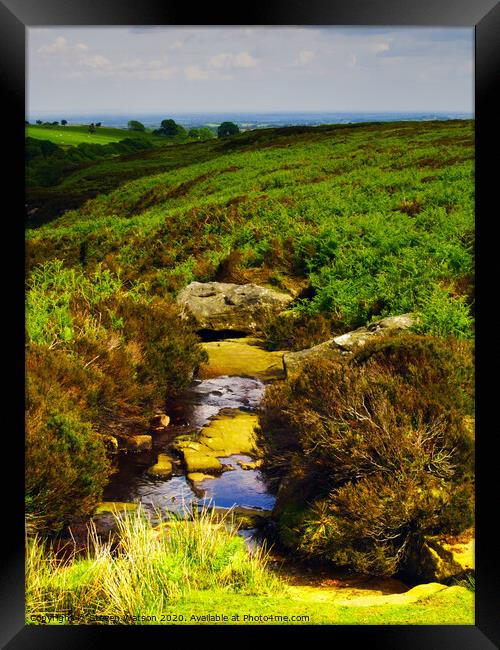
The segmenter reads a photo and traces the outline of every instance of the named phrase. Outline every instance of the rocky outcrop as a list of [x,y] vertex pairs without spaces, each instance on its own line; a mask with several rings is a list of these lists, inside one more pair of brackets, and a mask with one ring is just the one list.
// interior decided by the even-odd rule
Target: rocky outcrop
[[474,570],[474,538],[470,538],[466,541],[440,538],[439,536],[427,536],[420,544],[411,550],[407,564],[407,570],[418,579],[439,582],[448,580]]
[[403,315],[388,317],[339,336],[308,349],[285,353],[283,357],[283,363],[287,377],[293,377],[298,375],[303,364],[307,359],[318,358],[330,360],[342,360],[349,357],[374,337],[384,336],[409,328],[416,323],[416,317],[412,314],[403,314]]
[[253,284],[240,285],[227,283],[211,282],[206,283],[192,282],[180,292],[177,298],[177,302],[180,306],[184,315],[193,317],[199,329],[216,330],[230,330],[254,333],[260,330],[265,320],[277,314],[286,309],[293,299],[290,295]]

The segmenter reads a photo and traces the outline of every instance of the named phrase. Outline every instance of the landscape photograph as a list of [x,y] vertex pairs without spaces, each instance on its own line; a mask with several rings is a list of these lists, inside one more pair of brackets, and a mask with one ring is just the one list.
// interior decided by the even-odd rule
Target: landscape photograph
[[475,625],[475,184],[474,29],[454,27],[344,26],[138,26],[27,26],[25,145],[25,625]]

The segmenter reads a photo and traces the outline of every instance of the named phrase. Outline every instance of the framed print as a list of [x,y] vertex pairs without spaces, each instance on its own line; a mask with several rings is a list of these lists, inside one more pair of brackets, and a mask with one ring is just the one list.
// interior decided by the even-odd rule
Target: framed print
[[251,635],[293,627],[292,634],[380,643],[383,648],[492,648],[499,643],[497,569],[492,521],[495,470],[493,381],[488,367],[497,340],[489,307],[494,214],[499,64],[500,11],[496,2],[362,2],[194,10],[152,1],[132,4],[2,0],[2,65],[5,90],[5,194],[12,198],[9,218],[8,315],[20,314],[6,347],[13,352],[8,459],[14,470],[5,485],[8,531],[2,583],[2,644],[9,648],[99,645],[101,635],[130,633],[170,639],[172,635],[216,633],[221,640],[244,627]]

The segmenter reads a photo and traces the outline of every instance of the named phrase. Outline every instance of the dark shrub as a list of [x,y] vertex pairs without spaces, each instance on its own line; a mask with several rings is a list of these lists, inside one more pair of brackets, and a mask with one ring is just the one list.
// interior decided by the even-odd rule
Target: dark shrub
[[279,314],[270,320],[264,325],[265,345],[268,350],[299,350],[311,347],[331,338],[332,338],[332,323],[330,319],[321,314],[313,316],[306,314],[301,314],[293,312]]
[[407,334],[378,340],[364,347],[348,364],[321,360],[310,361],[298,378],[269,388],[265,396],[261,437],[267,452],[266,471],[277,489],[277,513],[282,541],[304,555],[322,557],[362,572],[388,575],[404,567],[408,549],[415,540],[426,534],[457,533],[471,525],[473,514],[473,439],[463,420],[473,407],[472,354],[467,344]]
[[178,308],[173,304],[156,298],[151,304],[147,304],[129,301],[124,301],[117,307],[117,314],[122,317],[126,325],[124,336],[127,341],[136,341],[141,345],[143,352],[143,360],[137,368],[139,382],[147,385],[162,399],[187,386],[201,363],[207,360],[207,353],[199,346],[199,339],[190,325],[179,318]]
[[26,476],[25,488],[26,492],[26,513],[36,519],[39,529],[57,530],[71,515],[91,513],[100,498],[110,470],[102,438],[93,430],[91,425],[81,419],[76,411],[52,412],[38,428],[34,421],[27,429],[25,458]]

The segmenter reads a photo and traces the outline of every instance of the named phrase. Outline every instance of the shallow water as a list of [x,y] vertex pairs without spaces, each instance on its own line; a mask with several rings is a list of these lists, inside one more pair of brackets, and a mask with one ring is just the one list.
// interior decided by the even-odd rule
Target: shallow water
[[271,510],[276,499],[267,490],[262,474],[259,470],[243,470],[236,461],[250,462],[252,457],[240,454],[220,459],[222,464],[231,465],[234,469],[225,472],[219,477],[192,482],[185,477],[180,463],[174,465],[174,475],[169,479],[156,478],[147,474],[147,469],[156,462],[159,453],[169,452],[169,447],[176,437],[199,430],[224,409],[255,411],[266,389],[262,381],[252,378],[225,375],[195,382],[179,399],[169,405],[168,411],[171,416],[171,423],[163,435],[154,438],[153,451],[136,454],[120,454],[117,460],[117,472],[112,476],[103,496],[104,501],[132,502],[140,501],[147,510],[157,508],[179,511],[189,502],[208,503],[220,507],[229,508],[235,505]]

